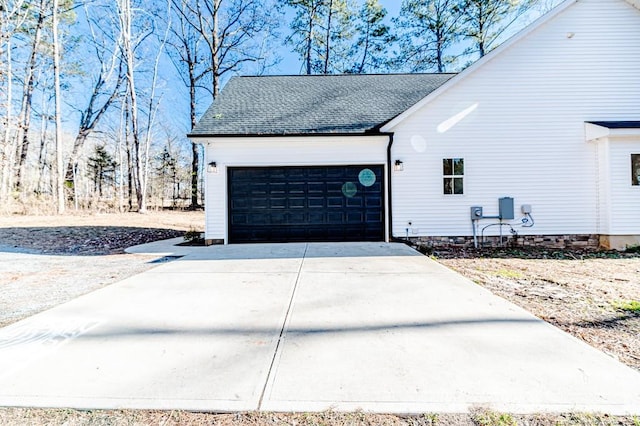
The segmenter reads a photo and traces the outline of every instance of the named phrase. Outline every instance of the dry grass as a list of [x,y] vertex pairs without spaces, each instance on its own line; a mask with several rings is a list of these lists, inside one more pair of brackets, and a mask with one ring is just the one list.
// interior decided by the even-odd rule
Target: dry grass
[[431,426],[435,425],[450,426],[553,426],[615,426],[640,426],[640,418],[631,416],[622,417],[585,413],[520,415],[495,412],[487,409],[476,409],[468,414],[442,414],[428,413],[416,416],[367,413],[362,412],[342,413],[328,411],[317,413],[280,413],[256,412],[225,414],[195,413],[180,411],[108,410],[83,411],[64,409],[46,409],[0,408],[0,424],[5,425],[125,426],[150,425],[175,426],[183,425],[200,426],[208,425],[231,426],[258,426],[279,425],[302,426],[372,426],[376,425],[389,426]]

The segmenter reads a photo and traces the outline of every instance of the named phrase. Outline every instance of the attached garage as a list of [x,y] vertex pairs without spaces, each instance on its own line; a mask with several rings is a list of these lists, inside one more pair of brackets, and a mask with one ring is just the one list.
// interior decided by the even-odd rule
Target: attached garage
[[389,241],[391,225],[391,181],[398,158],[391,158],[393,134],[381,132],[379,128],[452,78],[452,74],[398,74],[394,75],[359,75],[236,77],[229,81],[189,136],[205,147],[205,240],[210,243]]
[[274,167],[232,167],[227,169],[229,242],[234,243],[267,242],[326,241],[384,241],[384,165],[359,165],[352,166]]

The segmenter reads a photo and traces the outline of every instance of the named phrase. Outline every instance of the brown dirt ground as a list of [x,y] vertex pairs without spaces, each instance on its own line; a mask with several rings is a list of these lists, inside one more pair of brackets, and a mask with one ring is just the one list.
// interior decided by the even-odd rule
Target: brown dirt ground
[[514,257],[504,257],[501,253],[467,257],[451,254],[436,260],[457,271],[496,294],[522,307],[535,315],[640,371],[640,310],[626,305],[633,301],[640,302],[640,255],[620,255],[613,253],[556,253],[562,259],[546,258],[543,252],[520,252]]
[[[435,254],[438,261],[454,269],[483,286],[596,347],[613,355],[634,368],[640,369],[640,313],[620,309],[620,303],[640,299],[640,255],[621,256],[608,253],[597,255],[580,253],[512,252],[486,253],[444,252]],[[41,259],[41,268],[28,271],[15,270],[0,277],[0,290],[12,287],[15,292],[23,285],[34,285],[29,281],[21,281],[25,276],[47,286],[47,291],[26,297],[27,303],[37,304],[39,298],[50,297],[52,288],[69,284],[75,265],[87,268],[87,261],[92,261],[96,279],[104,274],[99,268],[108,268],[111,280],[96,281],[95,289],[151,267],[147,259],[132,259],[131,255],[122,254],[125,247],[159,239],[182,235],[189,230],[203,230],[203,212],[154,212],[146,214],[120,214],[48,216],[0,216],[0,254],[11,256],[22,251],[43,254],[27,260],[30,265]],[[226,426],[283,425],[518,425],[619,425],[640,426],[640,418],[636,416],[618,417],[601,414],[562,414],[520,415],[498,413],[478,408],[469,414],[426,414],[419,416],[408,416],[362,413],[240,413],[224,414],[137,410],[107,411],[86,411],[62,409],[0,408],[0,425],[222,425]],[[77,292],[63,292],[58,304],[78,296]],[[113,271],[116,264],[124,264],[121,271]]]

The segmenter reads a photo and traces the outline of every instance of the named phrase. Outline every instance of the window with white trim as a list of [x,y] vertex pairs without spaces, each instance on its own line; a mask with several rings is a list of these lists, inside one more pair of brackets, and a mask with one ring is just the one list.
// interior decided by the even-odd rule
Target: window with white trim
[[443,193],[446,195],[455,195],[464,193],[464,158],[449,158],[447,159],[443,159]]
[[640,186],[640,154],[631,154],[631,177],[632,185],[636,186]]

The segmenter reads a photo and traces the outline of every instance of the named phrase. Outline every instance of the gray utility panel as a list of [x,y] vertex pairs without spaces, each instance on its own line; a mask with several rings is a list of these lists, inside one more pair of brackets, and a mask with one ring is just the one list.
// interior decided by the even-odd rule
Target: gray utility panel
[[514,211],[514,199],[511,197],[503,197],[499,199],[499,218],[502,220],[512,220],[515,218]]

